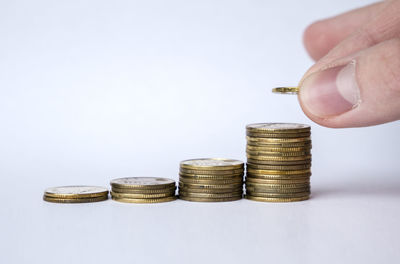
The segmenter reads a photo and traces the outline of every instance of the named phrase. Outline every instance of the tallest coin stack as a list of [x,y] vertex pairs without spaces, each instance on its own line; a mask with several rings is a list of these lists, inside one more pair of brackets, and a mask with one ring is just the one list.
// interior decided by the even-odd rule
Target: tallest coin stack
[[305,200],[309,198],[310,194],[311,158],[311,136],[310,126],[301,124],[285,123],[261,123],[257,124],[246,125],[247,145],[246,149],[247,157],[246,199],[268,202],[288,202]]

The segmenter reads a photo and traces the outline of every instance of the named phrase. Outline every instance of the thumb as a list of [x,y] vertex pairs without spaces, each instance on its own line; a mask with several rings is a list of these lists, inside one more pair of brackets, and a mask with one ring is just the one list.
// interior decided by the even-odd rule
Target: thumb
[[331,127],[357,127],[375,125],[400,119],[400,39],[392,39],[380,43],[367,49],[363,50],[352,56],[334,61],[321,69],[304,77],[300,85],[299,100],[302,108],[306,115],[314,121],[324,126]]

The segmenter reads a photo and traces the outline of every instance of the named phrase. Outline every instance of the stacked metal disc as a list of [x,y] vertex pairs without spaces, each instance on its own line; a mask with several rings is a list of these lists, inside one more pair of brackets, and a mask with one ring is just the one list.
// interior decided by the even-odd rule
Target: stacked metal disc
[[149,177],[128,177],[126,178],[120,178],[112,180],[110,184],[111,184],[112,188],[111,195],[113,200],[121,202],[130,203],[157,203],[173,201],[177,198],[175,194],[176,190],[176,185],[174,180],[165,178]]
[[310,193],[311,159],[311,135],[310,126],[301,124],[285,123],[260,123],[246,125],[247,143],[246,151],[247,155],[246,198],[252,200],[268,202],[284,202],[299,201],[309,199]]
[[229,159],[215,158],[207,158],[205,159],[195,159],[182,161],[180,164],[179,183],[179,198],[187,201],[206,202],[217,202],[232,201],[241,199],[243,195],[243,187],[244,165],[243,161]]
[[103,201],[108,199],[109,190],[103,187],[91,186],[62,186],[60,187],[54,187],[46,189],[44,193],[43,200],[50,202],[59,203],[86,203]]

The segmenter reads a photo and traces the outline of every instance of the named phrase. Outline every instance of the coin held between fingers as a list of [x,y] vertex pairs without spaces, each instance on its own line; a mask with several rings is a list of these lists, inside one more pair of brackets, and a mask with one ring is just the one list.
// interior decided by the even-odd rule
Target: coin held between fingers
[[284,94],[298,94],[299,90],[299,87],[275,87],[277,88],[273,88],[272,91],[273,93]]

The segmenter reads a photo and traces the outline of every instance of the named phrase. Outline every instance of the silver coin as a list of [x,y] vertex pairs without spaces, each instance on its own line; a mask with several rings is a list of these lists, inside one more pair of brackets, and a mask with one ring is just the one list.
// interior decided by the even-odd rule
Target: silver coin
[[294,133],[295,132],[309,131],[310,130],[310,126],[309,125],[293,123],[257,123],[253,124],[246,125],[246,129],[251,130],[258,130],[276,132],[285,132],[289,133],[292,129]]
[[171,179],[166,178],[152,177],[128,177],[124,178],[121,178],[115,179],[111,181],[111,185],[115,186],[119,186],[123,188],[132,187],[152,187],[150,186],[158,187],[173,185],[175,184],[175,181]]
[[51,197],[91,197],[104,195],[108,194],[108,189],[103,187],[93,186],[82,186],[78,185],[76,186],[68,186],[52,187],[45,190],[45,195]]
[[217,158],[204,158],[200,159],[195,159],[185,160],[180,163],[181,167],[185,167],[187,168],[191,167],[195,167],[197,168],[202,167],[206,168],[208,167],[212,167],[216,169],[215,167],[241,167],[245,164],[242,161],[238,160],[231,159]]

